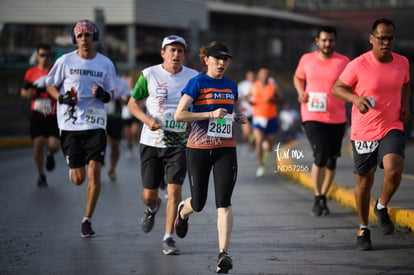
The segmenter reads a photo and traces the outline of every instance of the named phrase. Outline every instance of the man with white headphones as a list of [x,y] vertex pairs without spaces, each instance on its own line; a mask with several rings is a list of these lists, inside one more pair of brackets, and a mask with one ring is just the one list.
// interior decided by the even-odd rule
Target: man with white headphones
[[[107,118],[104,104],[111,100],[115,86],[115,79],[116,73],[112,61],[95,50],[94,43],[99,40],[99,32],[95,24],[88,20],[81,20],[76,23],[72,30],[72,42],[77,45],[78,49],[60,57],[50,71],[47,78],[47,91],[54,98],[58,100],[57,109],[58,124],[63,152],[69,168],[69,178],[76,185],[81,185],[88,176],[85,213],[81,225],[81,237],[93,237],[95,233],[91,226],[91,220],[100,192],[101,176],[101,167],[104,161],[107,142],[105,133]],[[85,165],[89,166],[86,172]]]

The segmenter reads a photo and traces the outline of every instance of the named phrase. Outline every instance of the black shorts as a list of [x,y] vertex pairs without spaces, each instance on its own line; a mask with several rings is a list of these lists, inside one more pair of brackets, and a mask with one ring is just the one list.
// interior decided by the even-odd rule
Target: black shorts
[[58,138],[59,138],[59,130],[56,116],[45,116],[44,114],[34,111],[32,111],[30,115],[30,134],[32,139],[33,139],[40,136],[48,137],[52,136]]
[[313,155],[315,156],[318,154],[325,154],[329,158],[333,158],[335,159],[339,157],[341,153],[342,140],[344,136],[346,123],[336,124],[332,124],[324,123],[316,121],[307,121],[303,123],[304,129],[310,144],[313,151]]
[[123,121],[123,125],[126,126],[130,126],[134,123],[136,123],[140,125],[142,124],[142,122],[136,118],[134,117],[126,119],[122,119]]
[[186,161],[185,148],[184,146],[168,148],[159,148],[140,144],[141,174],[142,180],[142,184],[145,189],[156,189],[160,187],[161,182],[163,182],[165,177],[167,183],[177,184],[182,185],[184,181],[186,173]]
[[107,135],[111,138],[115,140],[121,140],[122,138],[123,125],[123,121],[122,118],[108,116],[107,123],[106,132],[107,130]]
[[406,140],[405,133],[400,130],[391,130],[381,139],[376,141],[364,142],[351,141],[353,150],[354,162],[354,174],[362,174],[370,172],[375,172],[379,162],[382,169],[383,169],[382,159],[386,154],[393,153],[400,155],[404,158],[405,154],[404,153]]
[[93,129],[95,130],[71,131],[61,131],[61,144],[63,153],[65,157],[66,161],[70,168],[75,168],[84,167],[91,160],[99,161],[104,164],[106,144],[106,135],[105,130],[101,129]]
[[191,207],[197,212],[201,211],[204,207],[207,199],[210,172],[213,169],[216,208],[226,208],[231,206],[231,199],[237,177],[237,156],[235,147],[223,147],[225,148],[205,149],[201,149],[187,148],[187,163],[191,194]]

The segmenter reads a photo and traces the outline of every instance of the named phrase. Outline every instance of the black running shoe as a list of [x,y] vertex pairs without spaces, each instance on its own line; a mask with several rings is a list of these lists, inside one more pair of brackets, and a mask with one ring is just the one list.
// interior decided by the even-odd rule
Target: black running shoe
[[46,169],[47,171],[51,171],[54,170],[55,166],[55,160],[53,154],[49,155],[47,155],[46,164]]
[[172,238],[167,238],[167,239],[163,241],[163,253],[166,255],[175,255],[179,254],[179,250],[175,245],[175,240]]
[[319,196],[315,196],[314,201],[314,203],[311,209],[311,213],[309,213],[313,216],[321,216],[323,210],[321,204],[321,202]]
[[388,235],[393,233],[394,231],[394,225],[392,221],[389,216],[388,212],[388,208],[379,209],[377,208],[378,200],[377,200],[375,205],[374,208],[374,212],[378,220],[378,222],[381,228],[384,235]]
[[141,228],[143,232],[147,233],[151,231],[154,225],[155,220],[155,216],[159,209],[161,203],[161,199],[159,197],[158,199],[157,206],[157,210],[154,212],[152,212],[147,208],[142,218],[141,219]]
[[184,238],[186,235],[187,234],[189,225],[188,224],[188,218],[184,220],[184,219],[181,218],[180,213],[182,209],[184,206],[184,201],[181,201],[179,205],[178,204],[177,215],[174,224],[176,235],[181,238]]
[[95,233],[92,228],[91,223],[91,222],[87,220],[83,222],[82,221],[81,228],[81,237],[85,238],[89,238],[94,237]]
[[225,252],[222,252],[218,254],[217,267],[216,273],[220,273],[227,274],[230,269],[232,269],[233,265],[232,260],[229,255]]
[[108,170],[108,176],[109,178],[113,183],[116,179],[116,172],[114,170],[110,170],[109,172]]
[[371,240],[370,235],[370,230],[368,229],[362,229],[357,232],[357,249],[361,251],[365,251],[373,249],[372,248]]
[[322,211],[321,210],[321,215],[325,216],[330,214],[330,211],[327,205],[327,199],[325,195],[321,195],[320,198],[320,203]]
[[40,175],[37,180],[37,186],[41,187],[45,187],[49,184],[47,184],[46,176],[44,175]]

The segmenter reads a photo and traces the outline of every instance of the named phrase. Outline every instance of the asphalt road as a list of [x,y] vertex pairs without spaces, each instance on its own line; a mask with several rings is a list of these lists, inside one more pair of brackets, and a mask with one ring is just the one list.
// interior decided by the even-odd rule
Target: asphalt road
[[[214,274],[217,252],[216,214],[211,183],[208,202],[204,210],[190,217],[190,229],[185,239],[175,239],[182,255],[166,256],[161,252],[165,213],[163,207],[158,213],[153,231],[147,234],[140,231],[139,220],[144,210],[140,195],[141,187],[138,156],[128,160],[123,154],[118,167],[118,180],[110,183],[107,176],[107,167],[103,168],[101,194],[93,220],[93,227],[97,234],[95,238],[83,240],[80,236],[80,222],[83,214],[86,184],[79,187],[69,183],[68,169],[60,152],[57,157],[57,168],[47,175],[49,184],[47,188],[36,187],[36,173],[30,147],[0,150],[0,274],[196,274]],[[382,236],[377,225],[372,225],[372,239],[374,250],[362,252],[355,249],[358,220],[355,213],[330,201],[331,215],[324,217],[310,217],[309,210],[314,198],[311,191],[274,173],[273,155],[267,164],[267,174],[259,179],[255,177],[256,164],[254,154],[241,145],[238,151],[239,161],[239,175],[233,198],[233,208],[235,219],[229,254],[233,257],[234,266],[230,274],[414,274],[414,234],[399,228],[392,236]],[[184,186],[184,196],[188,196],[189,189],[187,181]]]

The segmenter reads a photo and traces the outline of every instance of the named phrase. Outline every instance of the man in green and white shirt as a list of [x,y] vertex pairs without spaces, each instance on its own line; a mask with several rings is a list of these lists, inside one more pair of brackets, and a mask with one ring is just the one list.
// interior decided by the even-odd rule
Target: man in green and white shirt
[[[143,188],[142,199],[147,208],[141,220],[142,230],[147,233],[151,231],[154,224],[154,220],[161,201],[158,197],[158,190],[165,177],[167,183],[168,201],[166,207],[166,215],[165,234],[163,240],[163,253],[167,255],[180,253],[173,238],[174,230],[174,222],[178,205],[182,198],[181,194],[182,186],[186,173],[186,166],[185,145],[190,125],[184,122],[174,122],[174,116],[175,110],[181,98],[181,92],[189,80],[198,74],[195,70],[183,66],[185,58],[186,42],[182,37],[175,35],[164,37],[161,49],[162,64],[149,67],[143,70],[133,90],[128,106],[131,112],[135,117],[143,122],[143,128],[141,133],[140,144],[141,173]],[[145,101],[146,113],[141,107],[140,101]]]

